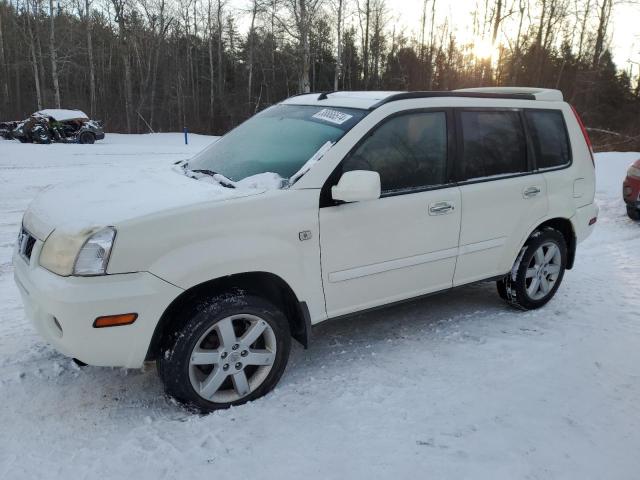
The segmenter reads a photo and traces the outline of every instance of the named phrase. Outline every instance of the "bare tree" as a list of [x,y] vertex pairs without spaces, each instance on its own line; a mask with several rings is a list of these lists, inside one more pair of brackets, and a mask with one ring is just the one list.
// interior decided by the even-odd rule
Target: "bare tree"
[[[591,0],[586,0],[586,4],[584,9],[579,36],[578,50],[577,55],[578,59],[582,59],[586,33],[587,35],[587,24],[590,12]],[[576,4],[578,3],[576,0]]]
[[247,40],[248,47],[247,70],[247,91],[248,113],[252,112],[253,98],[253,80],[254,58],[254,54],[256,31],[255,27],[256,17],[265,11],[266,7],[264,0],[252,0],[250,12],[251,20]]
[[1,105],[3,106],[9,102],[8,77],[9,73],[8,72],[4,47],[4,36],[2,27],[3,19],[3,7],[4,6],[0,5],[0,77],[1,83],[0,87],[1,89],[0,93],[2,96],[2,101]]
[[76,9],[81,20],[84,24],[86,40],[87,59],[89,74],[89,110],[92,117],[96,114],[97,93],[96,86],[96,76],[93,45],[92,36],[92,29],[93,23],[91,19],[91,8],[92,0],[76,0]]
[[36,5],[35,0],[32,5],[31,0],[26,0],[26,34],[29,47],[30,58],[34,79],[34,84],[36,95],[36,103],[39,111],[43,108],[43,100],[41,86],[41,66],[38,60],[36,52],[36,32],[33,24],[34,20],[30,11],[32,7],[34,11],[33,17],[35,15]]
[[613,4],[613,0],[602,0],[599,11],[598,20],[598,25],[594,49],[592,64],[594,68],[598,66],[604,49],[604,43],[606,35]]
[[360,0],[358,0],[358,12],[360,19],[360,24],[362,44],[363,66],[363,82],[365,89],[368,87],[369,82],[370,44],[369,40],[370,34],[371,4],[371,0],[364,0],[364,6],[360,7]]
[[49,45],[51,65],[51,70],[54,93],[54,99],[56,108],[61,108],[61,101],[59,81],[57,62],[57,52],[55,38],[55,15],[54,2],[53,0],[49,0],[49,12],[50,24]]
[[289,27],[289,22],[280,18],[281,24],[289,34],[293,36],[297,41],[301,52],[300,65],[299,90],[304,93],[310,92],[310,65],[311,61],[310,42],[309,38],[311,27],[323,0],[286,0],[286,4],[287,10],[291,17],[293,24],[293,28]]
[[342,45],[343,11],[343,0],[337,0],[337,39],[336,43],[337,47],[336,56],[336,64],[334,78],[334,91],[337,91],[339,88],[339,81],[341,76],[342,70]]
[[427,61],[428,69],[427,90],[431,90],[433,87],[433,56],[435,48],[434,41],[434,33],[436,5],[436,0],[432,0],[431,22],[430,29],[430,37],[428,53],[428,57]]
[[216,23],[217,31],[217,61],[218,68],[217,83],[218,97],[222,97],[223,93],[224,83],[223,52],[224,47],[223,42],[223,13],[226,2],[222,0],[217,0],[216,17],[217,25]]
[[503,0],[496,0],[495,8],[493,14],[493,21],[492,44],[493,47],[496,43],[497,36],[498,34],[499,28],[503,19],[502,13],[503,5]]
[[115,19],[118,25],[118,30],[120,51],[124,72],[124,84],[125,90],[124,94],[125,102],[125,115],[127,132],[131,134],[132,130],[133,90],[132,83],[131,67],[129,55],[129,47],[127,31],[126,12],[128,5],[127,0],[110,0],[115,10]]

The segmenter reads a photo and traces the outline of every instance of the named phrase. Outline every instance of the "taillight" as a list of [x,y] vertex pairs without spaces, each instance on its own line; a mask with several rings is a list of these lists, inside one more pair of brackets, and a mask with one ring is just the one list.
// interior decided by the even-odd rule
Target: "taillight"
[[590,138],[586,129],[578,113],[575,108],[576,107],[570,106],[580,127],[581,131],[583,135],[589,151],[593,165],[595,166],[592,144]]

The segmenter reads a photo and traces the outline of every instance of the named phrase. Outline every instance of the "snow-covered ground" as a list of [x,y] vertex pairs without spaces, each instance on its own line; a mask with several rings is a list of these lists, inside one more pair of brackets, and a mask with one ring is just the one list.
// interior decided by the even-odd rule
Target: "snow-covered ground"
[[26,319],[12,278],[11,253],[24,209],[40,189],[53,183],[99,177],[114,169],[128,169],[132,176],[168,165],[201,149],[212,138],[192,136],[190,146],[183,146],[181,134],[113,135],[95,145],[26,145],[0,140],[0,479],[87,478],[268,478],[343,479],[365,478],[458,479],[637,479],[640,466],[640,228],[626,217],[620,195],[625,169],[639,154],[599,154],[597,160],[600,215],[595,234],[579,247],[576,268],[568,273],[555,299],[542,310],[524,313],[509,309],[497,296],[493,283],[471,286],[392,309],[318,327],[309,351],[295,347],[286,373],[274,393],[249,405],[204,416],[194,416],[164,397],[153,365],[142,371],[88,367],[81,369],[40,340]]

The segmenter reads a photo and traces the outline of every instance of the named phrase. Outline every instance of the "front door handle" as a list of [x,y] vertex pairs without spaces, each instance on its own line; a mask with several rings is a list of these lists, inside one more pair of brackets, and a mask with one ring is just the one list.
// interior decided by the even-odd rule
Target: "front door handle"
[[441,215],[453,212],[455,209],[454,203],[443,201],[441,202],[436,202],[429,205],[429,215]]
[[523,197],[526,198],[531,198],[537,196],[540,192],[541,194],[541,190],[539,187],[535,186],[530,186],[523,191]]

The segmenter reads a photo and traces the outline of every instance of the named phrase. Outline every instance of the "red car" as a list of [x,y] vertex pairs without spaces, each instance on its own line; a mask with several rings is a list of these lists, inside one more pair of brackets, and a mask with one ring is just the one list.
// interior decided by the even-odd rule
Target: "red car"
[[627,175],[623,183],[623,198],[626,204],[628,216],[634,220],[640,220],[640,159],[638,159],[630,166],[627,172]]

